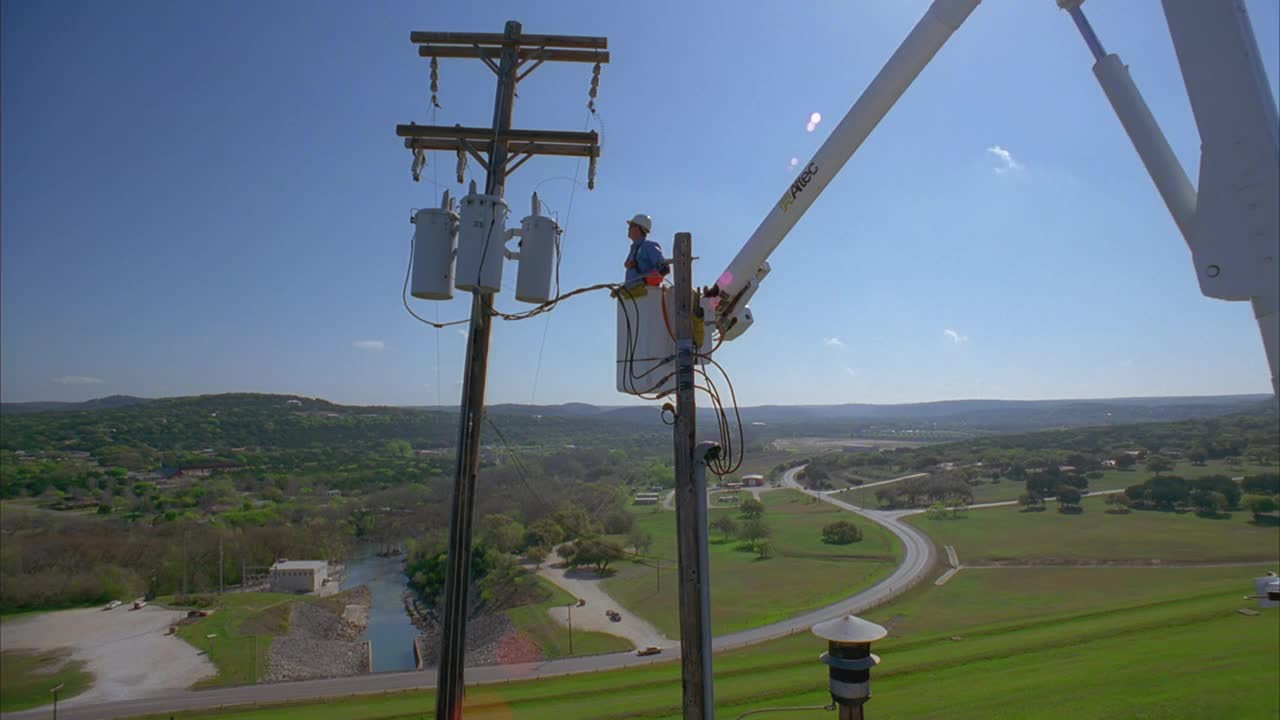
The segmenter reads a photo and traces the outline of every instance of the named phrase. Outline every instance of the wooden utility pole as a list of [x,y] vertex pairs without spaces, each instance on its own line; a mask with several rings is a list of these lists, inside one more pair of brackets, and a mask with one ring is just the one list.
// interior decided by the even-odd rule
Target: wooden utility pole
[[[450,150],[473,156],[487,171],[485,195],[504,197],[506,176],[536,154],[554,154],[590,158],[589,179],[594,177],[594,163],[600,152],[596,132],[532,131],[511,129],[516,85],[545,60],[608,63],[607,38],[523,34],[520,22],[507,21],[503,34],[432,32],[412,32],[410,38],[422,57],[479,58],[495,72],[498,81],[491,128],[400,125],[395,129],[411,150]],[[436,719],[455,720],[462,717],[467,616],[472,548],[472,533],[494,295],[477,288],[473,294],[462,393],[459,435],[452,502],[441,646],[437,684]],[[488,146],[486,159],[475,148]]]
[[683,695],[682,702],[684,720],[710,720],[714,715],[707,533],[707,496],[705,484],[706,456],[719,448],[711,443],[696,444],[696,401],[695,372],[696,352],[693,330],[692,242],[690,233],[676,233],[674,242],[673,301],[673,321],[676,340],[676,403],[674,436],[679,588],[679,605]]

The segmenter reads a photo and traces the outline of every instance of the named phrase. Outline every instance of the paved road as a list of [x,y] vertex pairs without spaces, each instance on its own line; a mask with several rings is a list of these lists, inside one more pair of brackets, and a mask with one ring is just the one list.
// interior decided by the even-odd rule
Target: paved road
[[598,576],[594,572],[582,570],[573,570],[545,565],[539,569],[539,574],[576,597],[587,600],[584,606],[571,608],[557,607],[549,609],[551,615],[562,625],[568,624],[570,612],[574,629],[601,632],[624,638],[638,648],[653,646],[665,648],[675,647],[679,642],[667,637],[657,628],[634,613],[622,608],[621,619],[618,623],[606,618],[605,611],[622,607],[602,589]]
[[[328,679],[253,685],[197,691],[174,691],[152,697],[77,707],[59,708],[62,720],[104,720],[198,709],[213,709],[253,703],[273,703],[435,687],[435,669],[385,673]],[[932,542],[921,532],[897,519],[902,514],[868,510],[800,488],[793,477],[803,466],[788,470],[783,477],[784,484],[885,526],[905,543],[904,560],[889,577],[870,588],[832,605],[777,623],[715,638],[712,645],[716,651],[740,647],[809,630],[813,624],[847,613],[859,613],[881,604],[920,581],[934,563],[935,554]],[[467,668],[467,684],[482,684],[518,679],[549,677],[621,668],[675,659],[680,655],[676,647],[655,656],[641,658],[632,653],[586,656],[526,664]],[[47,707],[0,715],[0,720],[42,720],[50,715]],[[815,640],[814,652],[821,650],[819,642]],[[433,708],[424,706],[423,713],[430,713]]]

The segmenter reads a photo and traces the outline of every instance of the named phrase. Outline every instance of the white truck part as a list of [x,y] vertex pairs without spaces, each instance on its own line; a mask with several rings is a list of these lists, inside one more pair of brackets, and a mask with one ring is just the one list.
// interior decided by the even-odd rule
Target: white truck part
[[718,323],[732,317],[739,304],[739,297],[770,255],[937,52],[977,6],[981,0],[935,0],[928,10],[797,177],[716,281],[714,291],[719,296]]
[[617,321],[616,387],[619,392],[636,395],[666,394],[675,390],[675,340],[664,312],[664,301],[670,307],[669,288],[665,286],[644,288],[637,298],[635,292],[623,292],[618,298]]

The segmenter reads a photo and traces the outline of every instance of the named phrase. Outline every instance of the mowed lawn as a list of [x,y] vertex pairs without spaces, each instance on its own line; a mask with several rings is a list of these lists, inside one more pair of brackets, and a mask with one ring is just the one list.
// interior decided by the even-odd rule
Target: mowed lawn
[[563,607],[577,600],[567,592],[542,578],[538,578],[539,584],[550,593],[548,598],[540,603],[517,608],[506,611],[516,628],[530,636],[543,652],[545,658],[552,659],[565,657],[629,651],[633,648],[632,642],[622,638],[604,633],[575,630],[572,637],[573,653],[569,652],[569,629],[549,615],[549,608]]
[[[957,611],[958,624],[947,621],[877,643],[875,650],[883,660],[872,674],[873,696],[867,715],[885,719],[944,718],[948,720],[1118,718],[1169,718],[1174,719],[1275,717],[1280,709],[1280,612],[1247,617],[1235,611],[1250,604],[1240,599],[1242,578],[1188,569],[1189,593],[1173,597],[1179,582],[1173,569],[1151,570],[1162,575],[1145,590],[1135,585],[1113,596],[1097,593],[1055,613],[1012,616],[993,623],[989,615],[976,615],[971,624]],[[599,673],[471,687],[467,695],[467,717],[473,720],[679,719],[679,664],[670,662]],[[719,716],[732,718],[746,711],[782,706],[819,705],[829,702],[826,667],[815,660],[824,643],[804,633],[715,656],[715,690]],[[239,712],[173,713],[174,719],[361,720],[430,716],[433,706],[430,691],[337,699],[321,704],[259,708]],[[949,605],[980,609],[966,588],[926,585],[909,600],[924,614]],[[1022,571],[987,570],[987,605],[999,606],[1021,591],[995,575]],[[1048,568],[1059,577],[1038,581],[1044,585],[1068,586],[1087,569]],[[903,614],[903,608],[889,606],[871,616],[878,618]],[[1246,578],[1253,569],[1240,568],[1239,574]],[[811,717],[834,717],[815,710]]]
[[[713,633],[717,636],[782,620],[806,610],[818,608],[865,589],[891,573],[903,551],[895,536],[876,524],[789,490],[776,490],[761,495],[767,507],[764,517],[771,527],[775,556],[762,560],[735,540],[724,541],[718,531],[711,530],[710,564]],[[678,606],[676,564],[675,512],[640,512],[636,524],[652,533],[655,539],[647,554],[662,559],[660,581],[657,567],[628,562],[618,563],[616,576],[604,581],[604,589],[622,605],[621,611],[638,613],[671,637],[678,637]],[[840,518],[850,520],[863,530],[863,540],[844,546],[823,544],[821,527]],[[725,513],[739,519],[737,508],[711,510],[710,521]]]
[[60,685],[64,686],[58,692],[59,701],[82,693],[92,684],[93,676],[84,669],[84,661],[70,659],[70,649],[42,652],[19,650],[7,650],[0,653],[0,712],[11,712],[52,703],[51,689]]
[[1069,515],[1057,512],[1052,505],[1043,512],[1023,512],[1018,505],[965,511],[955,518],[930,519],[927,515],[914,515],[905,519],[931,536],[938,546],[955,545],[961,564],[1006,561],[1050,564],[1079,562],[1194,563],[1276,560],[1280,555],[1280,527],[1253,525],[1250,512],[1236,512],[1228,519],[1206,519],[1191,513],[1136,511],[1126,514],[1107,514],[1104,497],[1085,497],[1083,514]]

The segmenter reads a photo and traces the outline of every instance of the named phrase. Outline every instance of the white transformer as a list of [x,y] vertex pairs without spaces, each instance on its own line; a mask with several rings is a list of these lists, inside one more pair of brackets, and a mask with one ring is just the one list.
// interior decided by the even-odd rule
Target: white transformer
[[413,263],[411,279],[411,295],[416,298],[432,300],[448,300],[453,297],[455,264],[457,247],[459,220],[446,191],[441,208],[419,209],[412,218],[415,229],[413,244]]
[[538,214],[535,194],[534,204],[535,210],[533,214],[523,219],[520,230],[511,233],[521,239],[519,251],[511,255],[519,259],[516,289],[516,300],[540,305],[551,300],[553,296],[552,286],[554,270],[559,253],[561,229],[554,219]]
[[498,292],[501,287],[504,256],[504,244],[507,237],[506,222],[508,215],[508,206],[501,197],[472,193],[462,199],[461,206],[455,287],[462,291]]

